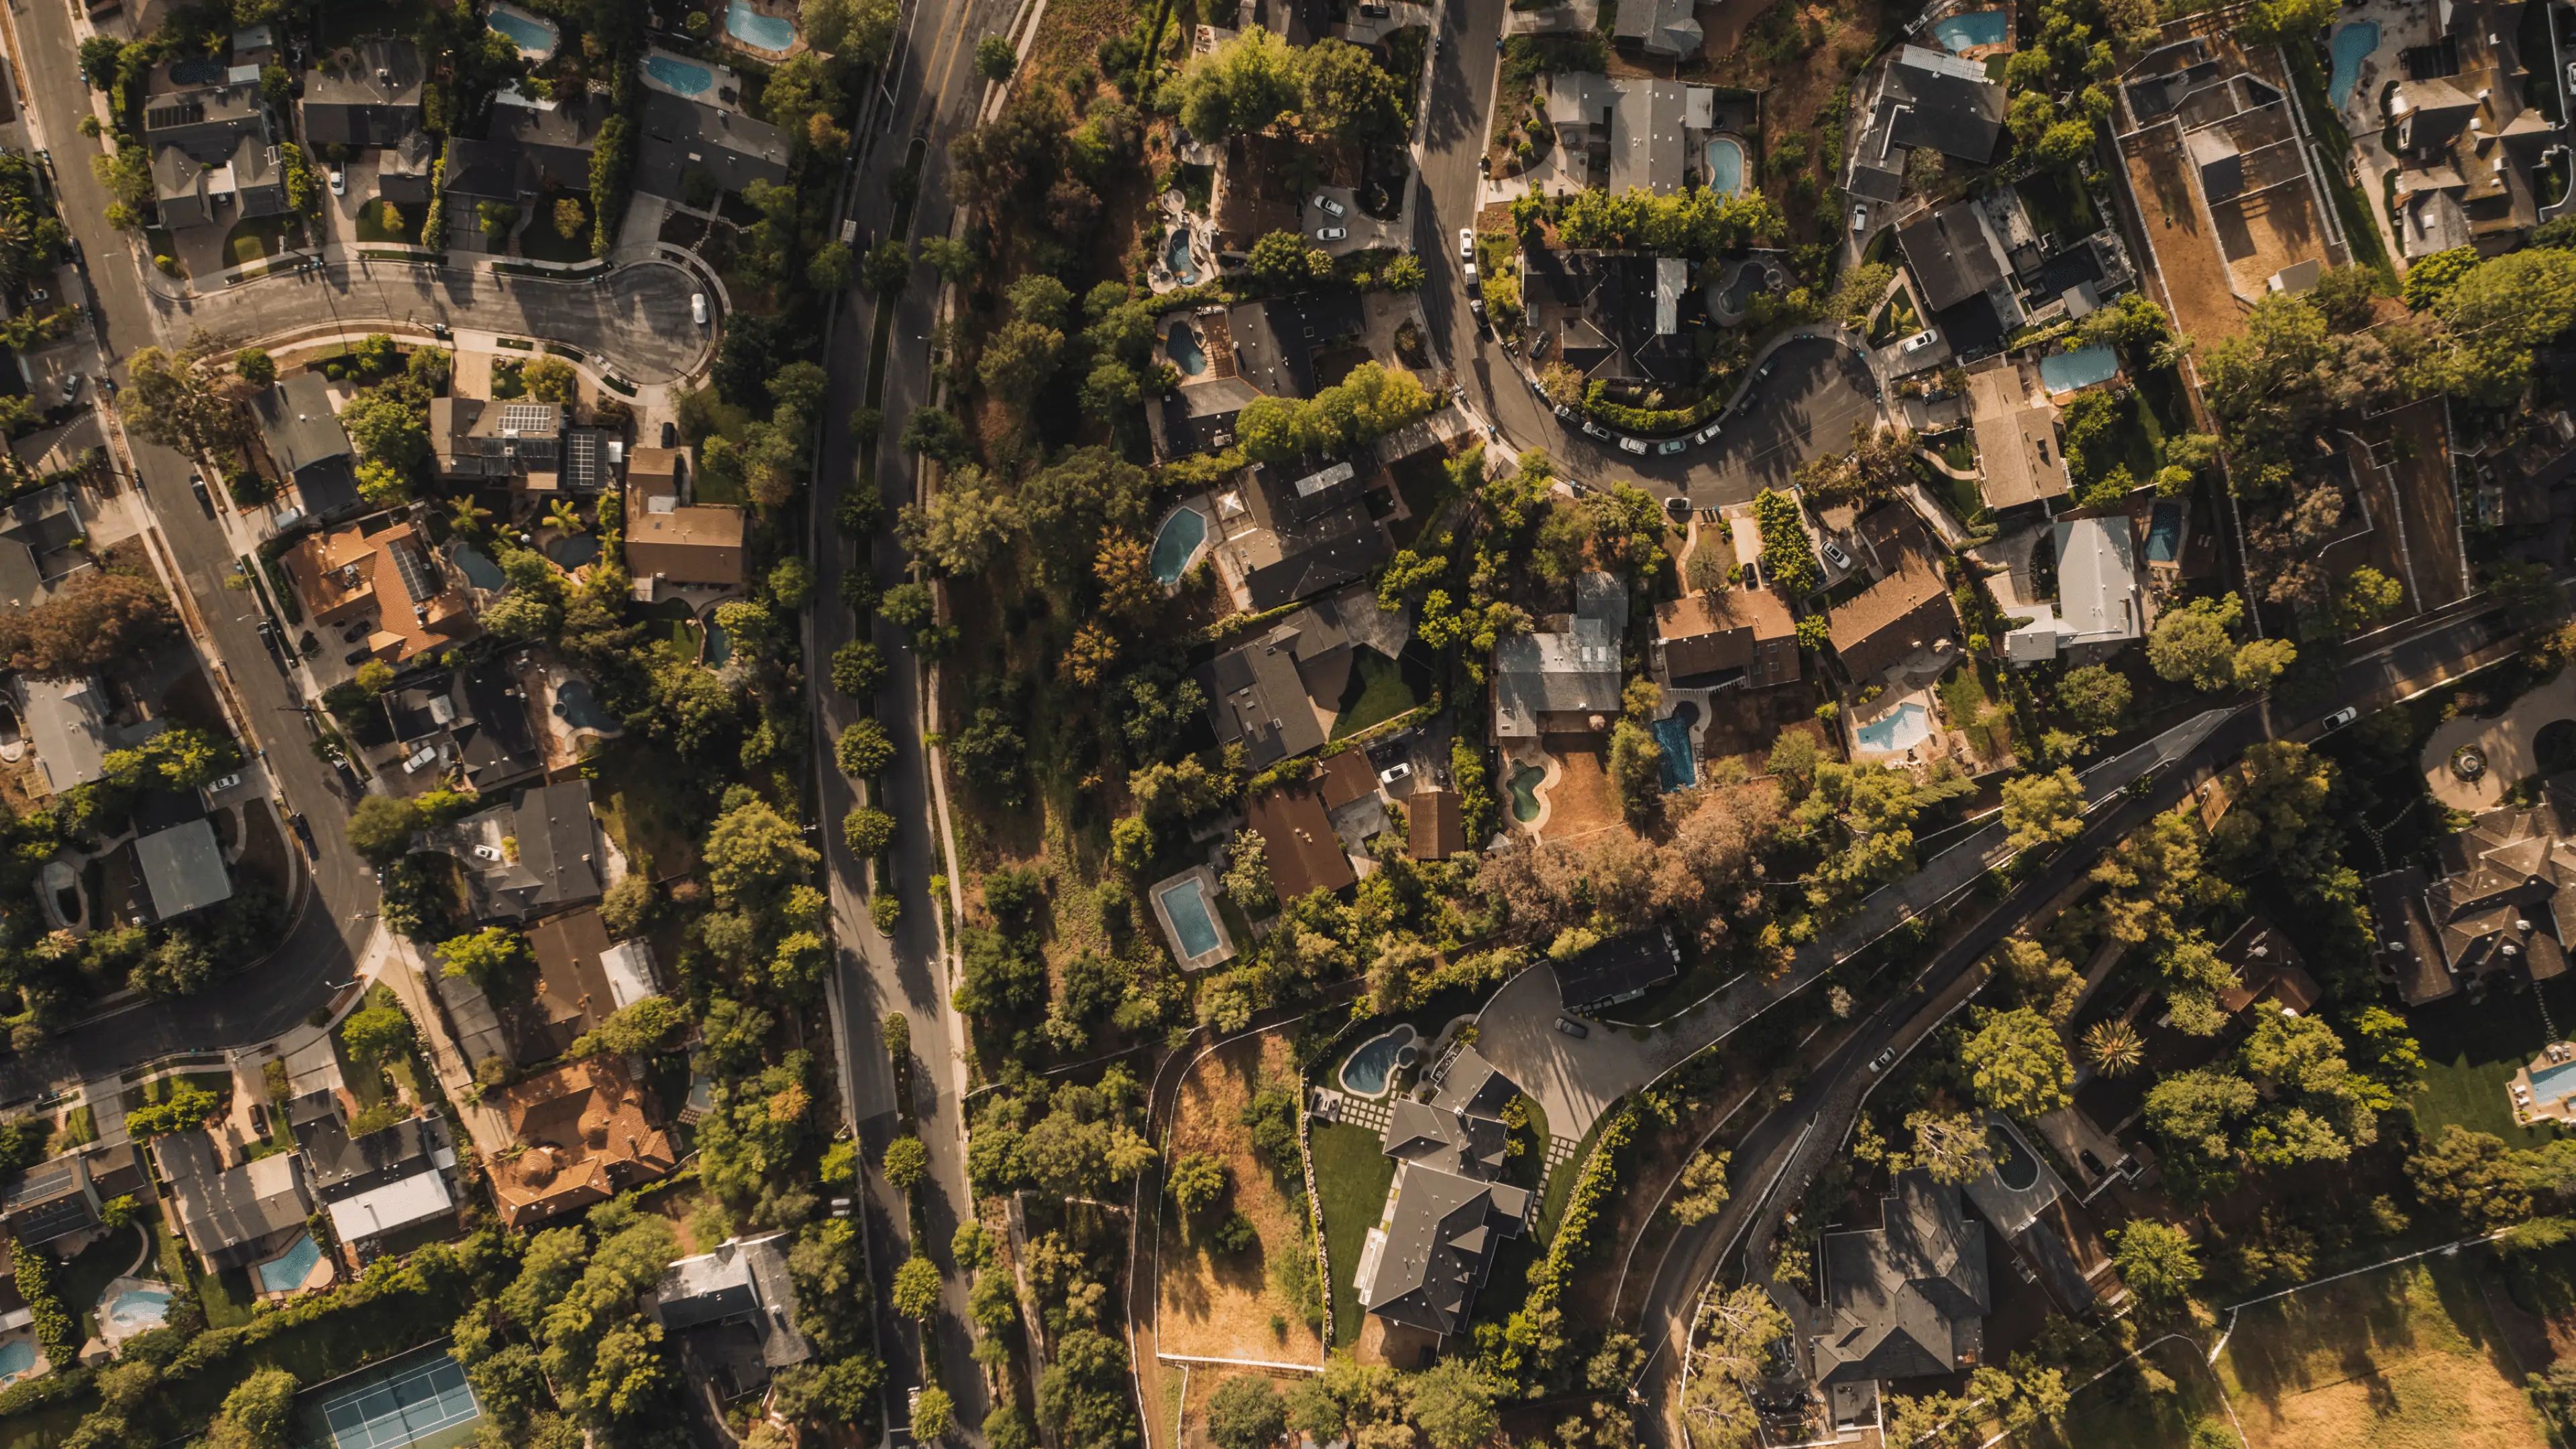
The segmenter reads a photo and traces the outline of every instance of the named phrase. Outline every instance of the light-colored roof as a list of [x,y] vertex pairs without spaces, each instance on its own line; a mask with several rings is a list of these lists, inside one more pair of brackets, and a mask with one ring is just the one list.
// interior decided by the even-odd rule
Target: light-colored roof
[[729,505],[669,504],[667,495],[649,496],[639,493],[631,499],[626,518],[626,553],[629,571],[636,579],[663,577],[677,582],[713,585],[737,585],[743,582],[744,517],[740,509]]
[[608,982],[614,1009],[622,1009],[642,999],[660,994],[649,944],[641,940],[616,942],[600,955],[599,962]]
[[137,857],[157,919],[163,920],[228,899],[233,891],[211,824],[202,816],[137,839]]
[[454,1200],[442,1172],[430,1169],[327,1205],[336,1234],[344,1241],[356,1241],[384,1234],[452,1211]]
[[1982,475],[1980,491],[1989,509],[2001,510],[2069,493],[2070,484],[2055,428],[2057,409],[2051,404],[2031,404],[2016,369],[2008,364],[1969,376],[1972,413]]
[[2058,559],[2059,605],[2063,646],[2136,639],[2144,635],[2143,605],[2136,577],[2134,541],[2125,514],[2108,517],[2082,517],[2059,521],[2054,528]]

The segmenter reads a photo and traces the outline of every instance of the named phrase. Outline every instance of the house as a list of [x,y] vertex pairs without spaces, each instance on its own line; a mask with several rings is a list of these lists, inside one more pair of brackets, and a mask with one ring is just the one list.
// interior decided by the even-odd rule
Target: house
[[2057,659],[2077,666],[2099,662],[2143,637],[2152,621],[2149,597],[2139,578],[2134,535],[2126,512],[2091,511],[2061,517],[2052,527],[2059,599],[2036,609],[2039,616],[2005,635],[2005,657],[2020,667]]
[[1271,466],[1245,472],[1249,480],[1216,499],[1220,519],[1246,521],[1211,550],[1243,608],[1264,611],[1341,588],[1366,578],[1392,553],[1387,532],[1362,499],[1356,467],[1345,463],[1322,466],[1293,479],[1285,467]]
[[1462,1333],[1502,1240],[1519,1237],[1533,1206],[1529,1191],[1500,1181],[1509,1130],[1493,1109],[1515,1089],[1470,1049],[1452,1063],[1433,1102],[1398,1097],[1392,1105],[1382,1140],[1384,1154],[1396,1160],[1395,1175],[1380,1225],[1369,1229],[1355,1277],[1363,1308],[1386,1320],[1445,1339]]
[[1357,294],[1305,292],[1285,297],[1239,304],[1225,310],[1225,329],[1236,375],[1269,395],[1299,399],[1312,398],[1325,383],[1316,366],[1318,354],[1357,342],[1365,332],[1366,320]]
[[251,403],[264,445],[280,477],[294,485],[306,516],[327,522],[357,510],[363,503],[356,484],[354,448],[331,407],[323,376],[309,371],[294,374],[252,397]]
[[661,1126],[649,1091],[629,1079],[622,1059],[605,1056],[570,1062],[529,1077],[485,1098],[507,1121],[514,1141],[525,1149],[514,1159],[494,1165],[493,1190],[506,1226],[516,1229],[605,1200],[631,1186],[667,1175],[678,1163],[676,1147]]
[[1470,847],[1465,836],[1460,797],[1457,792],[1449,790],[1418,790],[1406,800],[1409,856],[1416,860],[1440,860],[1464,852]]
[[2006,88],[1991,78],[1984,63],[1908,43],[1900,48],[1883,73],[1879,93],[1870,110],[1874,127],[1886,127],[1886,149],[1927,147],[1956,161],[1981,166],[1991,161],[2006,113]]
[[2292,942],[2266,918],[2258,914],[2248,917],[2219,947],[2218,956],[2235,970],[2235,982],[2219,993],[2219,1004],[2233,1017],[2259,1001],[2267,1002],[2292,1015],[2310,1012],[2321,998],[2320,986],[2305,969],[2303,957]]
[[641,598],[659,581],[683,586],[738,587],[743,583],[744,518],[737,506],[691,503],[689,456],[683,450],[637,448],[628,461],[625,497],[626,561]]
[[1850,681],[1863,687],[1922,651],[1945,654],[1957,648],[1958,623],[1942,573],[1924,550],[1904,543],[1892,549],[1885,573],[1864,591],[1827,611],[1832,642]]
[[213,223],[222,209],[237,207],[241,220],[282,214],[288,210],[280,155],[274,147],[247,135],[239,141],[234,156],[220,164],[207,164],[175,146],[159,148],[151,158],[154,195],[163,226],[178,230]]
[[565,417],[562,405],[522,400],[495,402],[449,396],[432,399],[429,410],[429,433],[439,475],[445,479],[524,479],[529,487],[550,488],[561,460]]
[[2566,141],[2563,132],[2532,99],[2531,85],[2556,89],[2554,51],[2546,47],[2528,59],[2521,53],[2523,4],[2487,0],[2441,6],[2436,43],[2405,52],[2405,76],[2385,98],[2386,113],[2396,129],[2395,220],[2402,250],[2410,260],[2465,244],[2488,256],[2512,248],[2540,221],[2541,173]]
[[444,153],[441,188],[455,205],[449,208],[459,223],[472,224],[475,214],[475,203],[487,202],[515,206],[521,195],[522,152],[515,143],[507,140],[479,140],[467,137],[449,137]]
[[1680,324],[1679,299],[1689,280],[1687,264],[1673,257],[1532,248],[1524,250],[1522,284],[1527,326],[1537,335],[1532,355],[1546,354],[1590,378],[1678,383],[1697,376],[1700,362]]
[[[0,605],[28,608],[48,596],[54,584],[88,563],[79,547],[88,533],[75,496],[68,484],[58,482],[24,493],[0,506]],[[28,437],[11,451],[21,464],[39,474],[65,467],[87,468],[90,450],[71,451],[70,444],[86,437],[103,462],[103,436],[86,413],[82,422]]]
[[203,1131],[191,1130],[153,1138],[152,1153],[171,1188],[183,1237],[209,1273],[246,1267],[283,1251],[304,1231],[313,1202],[304,1184],[301,1157],[294,1153],[276,1153],[225,1169],[212,1139]]
[[398,666],[423,652],[472,639],[481,630],[464,590],[449,576],[442,561],[426,547],[413,524],[404,522],[371,534],[355,524],[302,537],[278,558],[312,624],[337,628],[365,619],[373,622],[364,642],[372,656]]
[[1629,613],[1626,584],[1615,575],[1587,571],[1575,580],[1575,611],[1570,616],[1553,616],[1544,630],[1499,641],[1494,648],[1493,688],[1494,700],[1493,734],[1499,739],[1532,738],[1544,732],[1598,730],[1595,718],[1621,709],[1620,643]]
[[1998,513],[2066,496],[2072,487],[2056,429],[2058,410],[2052,403],[2033,399],[2017,366],[2006,359],[1969,373],[1969,389],[1980,471],[1979,492],[1988,509]]
[[1160,454],[1165,458],[1222,451],[1236,442],[1235,423],[1244,407],[1264,394],[1231,372],[1223,376],[1187,383],[1168,394],[1151,400],[1150,413]]
[[40,679],[21,673],[15,685],[19,718],[49,789],[58,794],[102,777],[104,757],[109,750],[124,747],[110,719],[112,708],[102,684],[88,676],[59,680]]
[[[1559,71],[1550,74],[1546,109],[1564,158],[1583,158],[1583,166],[1568,168],[1573,179],[1599,184],[1614,192],[1642,188],[1668,194],[1681,190],[1692,160],[1687,133],[1692,94],[1705,90],[1669,80],[1607,77],[1597,73]],[[1632,9],[1653,9],[1659,0],[1621,0],[1620,14],[1624,22]]]
[[434,749],[439,768],[462,767],[469,784],[479,793],[492,794],[539,771],[544,761],[531,725],[526,696],[502,662],[495,658],[449,675],[392,691],[384,697],[397,742],[409,757],[422,748]]
[[2106,1248],[2093,1221],[2047,1159],[2000,1113],[1987,1113],[1986,1122],[1994,1164],[1964,1187],[1977,1212],[2009,1246],[2026,1281],[2037,1281],[2060,1312],[2080,1318],[2100,1303],[2123,1295]]
[[1654,56],[1671,59],[1696,58],[1703,42],[1703,31],[1695,17],[1695,0],[1617,0],[1613,33],[1614,42],[1624,48],[1634,48]]
[[512,804],[473,818],[499,817],[506,827],[503,833],[516,842],[518,855],[474,875],[472,883],[480,912],[486,918],[527,919],[599,900],[603,892],[596,821],[592,818],[590,781],[577,778],[523,789]]
[[1817,1382],[1835,1396],[1835,1422],[1845,1422],[1843,1395],[1866,1403],[1884,1381],[1954,1374],[1981,1362],[1983,1319],[1992,1306],[1984,1225],[1964,1214],[1960,1187],[1936,1182],[1919,1167],[1897,1175],[1892,1194],[1882,1200],[1882,1225],[1875,1229],[1824,1234],[1819,1257],[1825,1326],[1808,1344]]
[[1330,599],[1288,615],[1253,641],[1218,656],[1195,673],[1208,700],[1208,716],[1220,744],[1243,743],[1255,771],[1324,745],[1352,668],[1352,638],[1342,627],[1335,601]]
[[2457,989],[2431,919],[2425,899],[2428,877],[2422,867],[2411,865],[2370,878],[2368,885],[2377,944],[2374,954],[2379,976],[2394,985],[2405,1004],[2412,1007],[2449,996]]
[[589,186],[591,159],[602,123],[609,112],[604,98],[585,96],[559,100],[548,107],[503,104],[494,106],[488,131],[491,141],[516,147],[521,158],[519,177],[527,191],[535,193],[586,193]]
[[781,185],[787,178],[788,138],[781,130],[736,111],[707,105],[658,90],[646,90],[632,184],[637,193],[688,203],[692,189],[710,186],[714,192],[740,193],[756,180]]
[[1659,927],[1604,941],[1566,961],[1550,961],[1565,1011],[1587,1015],[1606,1007],[1634,1000],[1680,975],[1682,956],[1669,927]]
[[2537,808],[2499,809],[2477,816],[2466,831],[2443,835],[2438,842],[2443,874],[2428,881],[2419,866],[2381,875],[2370,882],[2381,975],[2394,982],[2410,1007],[2448,995],[2465,984],[2481,991],[2496,980],[2513,989],[2564,974],[2569,968],[2564,936],[2576,918],[2576,774],[2562,774],[2547,781]]
[[202,816],[137,838],[134,849],[153,920],[166,921],[229,898],[234,893],[211,824]]
[[56,1156],[23,1170],[0,1193],[0,1226],[10,1239],[32,1247],[101,1225],[104,1206],[123,1196],[147,1203],[153,1199],[152,1181],[136,1147],[129,1143],[108,1147],[90,1147]]
[[304,137],[311,146],[374,149],[396,147],[423,127],[424,70],[418,49],[409,39],[370,38],[354,44],[355,65],[343,67],[331,65],[332,54],[325,55],[323,64],[307,74],[301,104]]
[[296,1122],[295,1134],[306,1165],[307,1183],[329,1216],[335,1233],[343,1242],[362,1243],[419,1224],[456,1216],[458,1202],[448,1177],[458,1160],[445,1120],[436,1114],[408,1119],[353,1138],[327,1093],[316,1094],[322,1100]]
[[[552,477],[553,486],[564,491],[597,495],[615,483],[615,461],[622,442],[606,429],[569,427],[563,431],[560,463]],[[540,473],[529,476],[526,486],[534,490],[546,487],[546,475]]]
[[616,1011],[659,992],[649,946],[639,941],[613,943],[596,909],[586,907],[545,919],[526,931],[538,974],[536,996],[530,1007],[540,1041],[518,1054],[521,1060],[545,1060],[565,1053],[579,1036],[595,1029]]
[[1261,836],[1275,893],[1281,901],[1294,900],[1318,890],[1337,892],[1356,884],[1357,876],[1332,827],[1317,785],[1301,780],[1278,785],[1252,798],[1246,806],[1246,825]]
[[267,113],[260,99],[255,74],[246,82],[228,82],[169,95],[149,97],[145,103],[143,142],[156,155],[165,148],[177,148],[205,166],[229,165],[246,138],[266,147],[274,141]]
[[1658,682],[1668,688],[1741,687],[1756,689],[1797,682],[1803,675],[1794,622],[1785,604],[1768,589],[1708,589],[1656,606],[1656,631],[1650,666]]
[[[645,1306],[665,1331],[675,1336],[731,1332],[746,1335],[757,1345],[757,1362],[769,1372],[802,1363],[813,1356],[814,1347],[796,1326],[797,1304],[787,1260],[790,1234],[774,1232],[756,1238],[730,1238],[712,1251],[676,1261],[666,1269],[658,1285],[645,1297]],[[751,1387],[736,1382],[728,1386],[742,1392]]]
[[1897,241],[1924,305],[1935,313],[1945,312],[1960,303],[1995,290],[2009,294],[2004,250],[1992,233],[1984,209],[1964,201],[1932,212],[1920,213],[1897,230]]

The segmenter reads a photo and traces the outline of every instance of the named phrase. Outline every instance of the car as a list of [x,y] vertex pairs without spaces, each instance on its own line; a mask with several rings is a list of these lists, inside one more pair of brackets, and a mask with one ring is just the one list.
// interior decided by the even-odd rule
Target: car
[[1491,173],[1491,157],[1490,153],[1479,155],[1479,165],[1480,175],[1489,177]]
[[1314,239],[1319,242],[1336,242],[1346,239],[1349,233],[1346,227],[1326,227],[1317,230],[1314,234]]
[[290,826],[308,853],[318,858],[318,849],[307,817],[302,812],[294,812],[289,815],[288,819]]
[[1719,436],[1723,425],[1723,419],[1713,421],[1706,427],[1692,436],[1692,443],[1700,445],[1704,445]]
[[374,650],[365,646],[361,646],[344,654],[344,665],[355,668],[365,663],[374,656]]
[[1552,408],[1553,415],[1559,420],[1570,422],[1577,420],[1578,414],[1570,405],[1556,404]]
[[242,780],[240,773],[235,772],[208,783],[203,787],[208,796],[216,796],[239,786]]
[[403,762],[403,768],[406,774],[415,773],[436,760],[438,752],[434,746],[423,745],[406,757]]
[[2358,716],[2358,707],[2347,706],[2327,716],[2322,723],[2321,731],[2330,731],[2353,723]]
[[661,426],[660,446],[665,449],[673,449],[676,445],[676,429],[674,423],[666,420]]
[[1852,216],[1851,229],[1856,234],[1865,233],[1868,228],[1868,207],[1866,203],[1855,203]]
[[1691,512],[1691,503],[1686,495],[1677,494],[1665,499],[1665,511],[1678,522],[1686,522]]
[[201,508],[210,519],[216,516],[209,492],[201,475],[192,473],[190,480],[191,490]]
[[354,621],[340,633],[343,643],[354,643],[370,632],[371,626],[368,620],[360,619]]
[[1653,451],[1659,456],[1671,456],[1683,453],[1690,445],[1686,438],[1675,438],[1658,443]]
[[692,293],[691,306],[693,321],[701,327],[709,322],[709,311],[706,297],[703,292]]
[[1472,262],[1476,252],[1476,236],[1472,227],[1461,227],[1459,231],[1459,253],[1462,261]]
[[1463,276],[1466,284],[1471,290],[1479,286],[1479,273],[1478,268],[1472,260],[1463,265]]
[[1319,192],[1311,200],[1315,208],[1334,218],[1340,218],[1346,215],[1347,209],[1343,204]]
[[51,294],[49,290],[41,288],[31,288],[27,294],[27,298],[30,305],[42,303],[51,300]]
[[487,845],[476,845],[471,847],[472,853],[477,859],[494,862],[500,861],[504,858],[503,853],[500,849]]
[[1382,785],[1392,786],[1409,778],[1412,774],[1412,765],[1405,761],[1398,761],[1379,771],[1378,775]]
[[1622,450],[1635,455],[1645,455],[1648,451],[1648,445],[1642,440],[1633,437],[1621,436],[1618,440],[1618,445]]
[[1896,1060],[1897,1048],[1891,1044],[1869,1063],[1869,1071],[1873,1074],[1881,1073]]
[[52,166],[52,162],[49,149],[40,148],[33,153],[35,158],[40,165],[50,170]]
[[1772,374],[1775,364],[1766,360],[1757,371],[1756,380],[1766,379]]
[[273,621],[262,619],[257,626],[257,631],[264,645],[273,652],[282,651],[284,646],[278,630]]
[[1481,324],[1486,318],[1487,314],[1484,299],[1479,295],[1472,295],[1469,299],[1469,305],[1471,313]]
[[1940,340],[1936,329],[1927,328],[1902,341],[1901,350],[1909,354],[1918,352],[1933,345]]
[[86,379],[82,373],[73,372],[65,375],[62,385],[64,400],[69,401],[77,398]]
[[1587,419],[1582,423],[1581,432],[1603,441],[1616,441],[1616,436],[1598,422]]
[[1554,1029],[1576,1039],[1588,1038],[1588,1026],[1565,1016],[1557,1016],[1554,1021]]
[[1822,542],[1820,551],[1826,560],[1838,569],[1847,573],[1855,567],[1853,560],[1837,543],[1829,539]]
[[328,169],[329,187],[331,194],[335,196],[346,196],[346,173],[344,167],[335,166]]
[[429,329],[433,336],[442,340],[452,339],[452,328],[441,322],[434,322],[429,325]]
[[2571,89],[2576,89],[2576,62],[2570,62],[2568,69],[2568,81]]

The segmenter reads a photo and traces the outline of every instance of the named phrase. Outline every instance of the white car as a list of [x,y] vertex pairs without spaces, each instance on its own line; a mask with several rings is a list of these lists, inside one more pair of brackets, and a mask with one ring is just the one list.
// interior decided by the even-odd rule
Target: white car
[[477,845],[472,848],[472,853],[476,858],[487,861],[497,862],[503,859],[502,852],[496,847],[485,845]]
[[1335,242],[1346,239],[1349,234],[1347,229],[1342,227],[1326,227],[1315,231],[1314,238],[1319,242]]
[[1340,218],[1346,215],[1346,206],[1319,192],[1311,200],[1315,208],[1334,218]]
[[1412,768],[1409,762],[1399,761],[1378,772],[1382,785],[1392,786],[1410,777],[1412,773]]
[[330,193],[335,196],[346,196],[346,181],[345,168],[335,166],[327,169]]
[[1648,445],[1642,440],[1631,437],[1621,436],[1618,441],[1618,445],[1622,450],[1635,455],[1645,455],[1648,451]]
[[709,319],[709,311],[705,294],[701,292],[692,294],[691,307],[693,321],[700,326],[706,325]]
[[1900,349],[1907,354],[1918,352],[1936,343],[1939,339],[1936,329],[1928,328],[1904,340]]
[[1896,1059],[1897,1049],[1891,1044],[1869,1063],[1870,1073],[1877,1074],[1883,1072]]
[[2357,707],[2348,706],[2327,716],[2322,723],[2321,732],[2331,731],[2353,723],[2358,716]]
[[1723,423],[1722,419],[1713,421],[1705,428],[1692,436],[1693,444],[1704,445],[1717,437],[1722,429]]
[[208,783],[204,788],[205,793],[210,797],[218,796],[228,790],[238,787],[241,783],[242,776],[237,772]]
[[1868,207],[1866,203],[1855,203],[1852,216],[1851,229],[1856,234],[1866,233],[1868,227]]
[[1847,573],[1855,567],[1850,556],[1832,540],[1824,540],[1821,545],[1821,552],[1826,561],[1834,565],[1837,569]]
[[438,752],[434,746],[423,745],[404,760],[403,767],[406,773],[414,773],[436,760]]
[[1463,272],[1465,283],[1472,288],[1480,284],[1479,272],[1475,263],[1471,261],[1464,264]]
[[1472,228],[1463,227],[1459,229],[1459,251],[1461,260],[1472,263],[1475,256],[1476,248],[1475,233]]

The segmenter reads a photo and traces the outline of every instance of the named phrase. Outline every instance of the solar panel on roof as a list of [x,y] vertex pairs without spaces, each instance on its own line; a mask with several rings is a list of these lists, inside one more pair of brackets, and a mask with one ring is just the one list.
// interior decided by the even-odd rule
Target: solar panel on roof
[[556,424],[558,415],[555,406],[550,404],[510,403],[503,406],[502,427],[505,431],[524,433],[548,430]]
[[425,559],[416,548],[397,543],[388,545],[386,551],[392,558],[407,594],[414,603],[424,602],[436,596],[440,591]]

